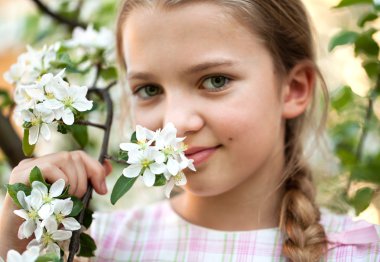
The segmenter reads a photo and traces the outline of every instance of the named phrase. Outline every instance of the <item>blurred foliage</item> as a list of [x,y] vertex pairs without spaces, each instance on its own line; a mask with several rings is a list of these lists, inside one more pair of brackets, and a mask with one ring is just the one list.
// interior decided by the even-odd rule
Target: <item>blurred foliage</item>
[[374,39],[374,35],[379,31],[376,26],[377,21],[380,10],[380,2],[369,0],[343,0],[334,8],[356,8],[360,5],[365,8],[363,14],[358,16],[356,28],[342,30],[331,39],[329,46],[329,51],[333,51],[340,46],[344,45],[353,47],[353,55],[361,59],[363,68],[371,82],[368,92],[363,98],[352,91],[351,87],[346,85],[339,88],[331,94],[331,107],[329,129],[329,134],[333,143],[334,152],[340,163],[339,167],[341,175],[337,179],[345,181],[340,189],[336,191],[336,198],[354,207],[357,215],[367,208],[380,189],[380,122],[375,113],[375,104],[380,98],[380,76],[379,45]]

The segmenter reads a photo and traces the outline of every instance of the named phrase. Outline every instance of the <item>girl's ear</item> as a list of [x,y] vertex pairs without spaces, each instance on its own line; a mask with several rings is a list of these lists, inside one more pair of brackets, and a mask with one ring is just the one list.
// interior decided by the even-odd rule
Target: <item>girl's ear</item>
[[289,119],[294,118],[302,114],[307,108],[312,98],[314,89],[316,74],[315,70],[313,66],[310,62],[301,62],[294,67],[290,72],[287,77],[285,81],[285,86],[282,93],[283,105],[283,110],[282,114],[285,119]]

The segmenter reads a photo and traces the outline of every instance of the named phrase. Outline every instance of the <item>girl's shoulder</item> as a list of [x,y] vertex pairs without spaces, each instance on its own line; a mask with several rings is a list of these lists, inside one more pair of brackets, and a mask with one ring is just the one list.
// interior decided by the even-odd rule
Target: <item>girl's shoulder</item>
[[[110,212],[99,212],[94,214],[94,221],[91,227],[91,233],[97,243],[98,249],[97,254],[99,261],[115,261],[115,258],[124,258],[118,261],[176,261],[180,259],[186,261],[220,261],[227,258],[234,260],[239,258],[250,259],[258,258],[262,261],[284,261],[282,255],[282,235],[278,228],[236,232],[225,232],[206,228],[189,223],[178,215],[172,208],[169,201],[165,200],[142,207],[138,207],[127,210]],[[324,261],[380,261],[380,226],[361,221],[355,221],[347,215],[338,215],[322,211],[321,223],[324,227],[329,241],[328,252]]]
[[[329,241],[328,248],[328,258],[334,260],[331,261],[380,261],[380,226],[378,225],[372,224],[363,220],[358,220],[353,218],[348,215],[339,215],[331,213],[327,211],[322,211],[321,222],[325,229]],[[343,260],[348,257],[352,258],[352,260]]]

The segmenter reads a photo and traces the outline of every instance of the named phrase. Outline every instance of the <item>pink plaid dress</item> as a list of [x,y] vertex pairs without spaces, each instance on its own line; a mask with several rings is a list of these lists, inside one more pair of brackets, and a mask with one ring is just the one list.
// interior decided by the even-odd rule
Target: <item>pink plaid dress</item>
[[[174,212],[170,205],[169,201],[162,201],[146,207],[111,213],[96,213],[94,221],[91,227],[91,233],[96,242],[98,247],[94,261],[188,261],[192,262],[203,261],[211,262],[226,261],[257,261],[261,262],[270,261],[286,261],[285,257],[281,256],[282,235],[277,228],[248,231],[227,232],[209,229],[192,224],[184,220]],[[353,222],[349,217],[329,214],[323,214],[321,222],[325,227],[330,242],[328,253],[322,261],[332,261],[349,262],[353,261],[380,262],[380,227],[364,222]]]

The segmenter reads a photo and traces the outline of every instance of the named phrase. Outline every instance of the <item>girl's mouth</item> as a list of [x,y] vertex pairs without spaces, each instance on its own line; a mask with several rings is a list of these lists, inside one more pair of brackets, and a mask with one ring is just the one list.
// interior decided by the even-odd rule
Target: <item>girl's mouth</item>
[[185,151],[185,154],[187,158],[194,160],[194,163],[192,163],[196,166],[199,165],[204,162],[210,157],[214,154],[213,153],[222,145],[219,145],[215,147],[192,147]]

